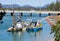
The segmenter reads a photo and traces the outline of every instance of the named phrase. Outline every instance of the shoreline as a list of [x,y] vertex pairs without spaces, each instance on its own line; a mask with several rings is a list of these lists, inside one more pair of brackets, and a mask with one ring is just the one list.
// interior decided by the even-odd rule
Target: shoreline
[[[29,11],[24,11],[14,10],[14,12],[20,13],[18,12],[23,13],[37,13],[46,14],[50,13],[55,14],[60,13],[60,11],[37,11],[33,10]],[[6,13],[7,12],[13,12],[13,10],[5,10]],[[1,11],[4,12],[3,10],[0,10],[1,13]]]
[[[60,21],[60,15],[56,16],[50,16],[46,17],[46,19],[51,26],[56,25],[56,22]],[[53,22],[52,20],[53,18]]]
[[56,15],[58,16],[49,16],[49,18],[53,19],[57,22],[60,21],[60,15]]

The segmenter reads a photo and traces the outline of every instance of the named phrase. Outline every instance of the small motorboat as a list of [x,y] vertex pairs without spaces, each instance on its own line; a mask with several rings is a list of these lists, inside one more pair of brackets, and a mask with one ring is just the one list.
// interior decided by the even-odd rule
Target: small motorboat
[[33,32],[35,32],[43,29],[41,28],[43,27],[37,27],[39,28],[35,27],[33,28],[27,28],[26,31],[31,32],[35,31]]
[[21,31],[25,31],[26,29],[26,27],[24,23],[22,22],[18,22],[16,25],[9,28],[8,29],[7,31],[10,32],[14,32]]
[[31,32],[35,31],[34,32],[44,29],[42,27],[42,24],[38,22],[32,22],[30,27],[26,28],[26,31]]

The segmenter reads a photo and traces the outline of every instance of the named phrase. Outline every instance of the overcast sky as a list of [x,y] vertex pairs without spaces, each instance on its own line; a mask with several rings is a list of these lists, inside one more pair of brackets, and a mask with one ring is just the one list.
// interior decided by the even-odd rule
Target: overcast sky
[[39,6],[43,6],[47,4],[49,4],[53,2],[56,2],[56,0],[0,0],[0,3],[5,4],[9,4],[7,5],[12,4],[17,4],[21,6],[26,5],[37,6],[35,7]]

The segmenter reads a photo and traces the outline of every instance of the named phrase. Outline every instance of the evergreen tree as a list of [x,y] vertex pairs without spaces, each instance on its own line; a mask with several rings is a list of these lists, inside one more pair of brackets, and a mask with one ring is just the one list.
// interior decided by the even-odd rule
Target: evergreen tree
[[0,2],[0,9],[2,7]]

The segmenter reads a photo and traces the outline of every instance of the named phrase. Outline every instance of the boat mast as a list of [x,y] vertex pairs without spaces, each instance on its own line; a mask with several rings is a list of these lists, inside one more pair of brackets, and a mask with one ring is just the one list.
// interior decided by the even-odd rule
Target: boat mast
[[[12,14],[13,12],[12,21],[12,26],[15,27],[16,23],[14,11],[14,8],[12,4]],[[12,1],[12,3],[13,3],[13,2]]]
[[12,14],[13,12],[12,21],[12,26],[16,27],[15,26],[15,18],[13,17],[15,17],[14,13],[14,9],[13,11]]

